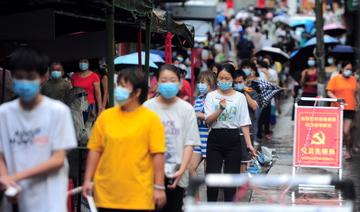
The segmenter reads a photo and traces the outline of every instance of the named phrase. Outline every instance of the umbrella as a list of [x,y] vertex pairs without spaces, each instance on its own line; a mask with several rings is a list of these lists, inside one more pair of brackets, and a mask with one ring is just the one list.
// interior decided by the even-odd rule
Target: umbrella
[[354,61],[355,59],[356,53],[356,49],[351,46],[345,45],[338,45],[334,47],[330,53],[330,55],[336,58],[336,59],[343,60],[347,60]]
[[[328,35],[325,35],[324,38],[324,44],[329,46],[330,45],[335,45],[340,43],[341,42],[337,39]],[[314,48],[316,46],[317,42],[317,41],[316,37],[314,37],[312,38],[305,43],[304,46],[300,49],[307,48]]]
[[254,55],[257,56],[263,56],[267,55],[271,56],[274,61],[277,61],[283,63],[289,60],[289,56],[279,48],[271,47],[265,47],[263,48]]
[[252,80],[249,87],[255,90],[258,94],[258,96],[256,100],[260,107],[263,108],[267,106],[271,101],[272,98],[280,92],[282,91],[282,88],[267,81],[263,80]]
[[294,28],[299,27],[303,27],[305,28],[307,32],[311,32],[314,27],[316,18],[312,16],[291,16],[289,20],[290,26]]
[[328,24],[324,26],[324,33],[329,35],[332,36],[340,36],[344,34],[345,32],[346,34],[347,29],[342,24],[338,23],[330,23],[332,24]]
[[[117,65],[125,65],[123,64],[130,65],[138,65],[138,53],[131,53],[131,54],[120,56],[116,58],[115,57],[114,64]],[[152,59],[160,59],[157,57],[160,57],[163,62],[163,59],[159,56],[155,54],[150,54],[150,59],[149,64],[151,68],[158,68],[158,67]],[[145,63],[145,54],[146,53],[142,52],[142,64],[144,67]]]
[[307,64],[308,56],[304,54],[299,53],[300,50],[295,50],[297,51],[292,52],[290,56],[290,74],[295,81],[300,82],[301,76],[301,72],[305,69],[306,69],[308,65]]
[[[303,47],[302,47],[298,50],[293,52],[290,57],[290,75],[298,82],[300,82],[301,72],[308,67],[307,62],[307,61],[309,57],[314,55],[314,51],[317,43],[316,36],[305,43]],[[330,47],[339,44],[339,40],[335,38],[325,35],[324,38],[325,50],[326,50]]]
[[287,25],[285,26],[290,26],[289,16],[285,15],[280,15],[273,18],[273,20],[274,23],[281,23]]
[[149,53],[159,55],[160,57],[164,59],[165,57],[165,52],[161,50],[157,50],[153,49],[149,51],[151,52]]

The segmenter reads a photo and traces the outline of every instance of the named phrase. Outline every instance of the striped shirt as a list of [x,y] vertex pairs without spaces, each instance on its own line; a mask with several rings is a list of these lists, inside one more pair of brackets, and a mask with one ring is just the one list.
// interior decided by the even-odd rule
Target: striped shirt
[[[199,147],[194,147],[194,152],[197,153],[201,153],[202,157],[205,158],[206,156],[207,140],[209,132],[209,129],[205,121],[198,120],[199,131],[200,135],[201,146]],[[206,95],[199,95],[195,100],[194,108],[196,113],[201,112],[199,113],[204,113],[204,111],[205,99]]]

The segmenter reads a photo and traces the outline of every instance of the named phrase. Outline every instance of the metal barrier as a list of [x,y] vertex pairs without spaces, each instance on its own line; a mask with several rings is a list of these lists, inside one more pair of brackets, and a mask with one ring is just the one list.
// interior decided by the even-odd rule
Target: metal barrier
[[[354,183],[350,180],[340,180],[331,178],[331,176],[317,175],[298,176],[294,177],[287,175],[272,176],[258,175],[250,178],[248,175],[238,174],[230,175],[232,174],[210,174],[204,177],[199,177],[193,178],[190,182],[187,193],[188,195],[185,199],[185,212],[226,212],[249,211],[257,211],[261,212],[285,210],[288,212],[299,211],[303,212],[322,211],[327,212],[338,211],[351,212],[353,208],[353,203],[355,196]],[[302,184],[310,184],[331,185],[342,192],[343,196],[346,201],[341,206],[308,205],[282,205],[260,204],[247,204],[220,202],[197,203],[195,200],[195,196],[198,190],[201,185],[206,185],[210,187],[236,187],[245,185],[247,184],[253,187],[258,186],[269,186],[267,187],[286,185],[293,187]]]

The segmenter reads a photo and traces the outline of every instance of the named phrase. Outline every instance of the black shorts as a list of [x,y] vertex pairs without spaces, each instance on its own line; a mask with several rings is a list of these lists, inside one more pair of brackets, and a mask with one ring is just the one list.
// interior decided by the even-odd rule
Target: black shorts
[[241,163],[246,163],[251,161],[251,157],[249,152],[247,148],[246,142],[243,134],[240,134],[241,146]]
[[343,118],[346,119],[348,119],[353,120],[355,116],[355,111],[351,110],[344,110],[343,114]]

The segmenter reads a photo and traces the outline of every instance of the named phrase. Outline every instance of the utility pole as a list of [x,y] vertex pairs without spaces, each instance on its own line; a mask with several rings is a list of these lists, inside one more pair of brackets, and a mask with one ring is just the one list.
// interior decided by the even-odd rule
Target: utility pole
[[107,106],[111,107],[114,106],[114,69],[115,71],[114,62],[115,49],[114,36],[114,4],[113,0],[108,1],[112,5],[109,5],[106,11],[106,24],[107,44],[107,53],[106,60],[107,58],[108,76],[108,81],[109,101],[109,105]]
[[323,17],[322,0],[316,0],[316,9],[315,7],[316,13],[316,38],[317,42],[316,49],[315,57],[316,55],[318,74],[318,86],[317,84],[318,90],[318,95],[321,96],[325,97],[326,96],[325,87],[325,56],[324,37],[324,33],[323,29],[324,21]]

